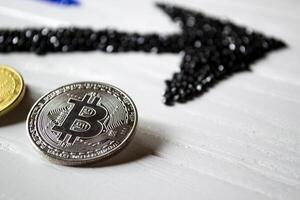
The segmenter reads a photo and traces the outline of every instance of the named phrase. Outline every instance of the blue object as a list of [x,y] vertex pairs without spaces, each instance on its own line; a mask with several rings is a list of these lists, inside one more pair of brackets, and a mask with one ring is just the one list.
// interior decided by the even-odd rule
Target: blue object
[[43,0],[41,1],[45,1],[57,4],[71,6],[75,5],[79,5],[80,3],[80,1],[78,0]]

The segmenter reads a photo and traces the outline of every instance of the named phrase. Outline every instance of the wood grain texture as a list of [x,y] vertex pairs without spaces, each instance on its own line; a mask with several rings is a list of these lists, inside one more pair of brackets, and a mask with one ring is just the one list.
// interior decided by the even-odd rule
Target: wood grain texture
[[[226,0],[221,2],[216,0],[178,0],[170,2],[196,9],[215,16],[229,18],[235,22],[283,39],[288,43],[289,49],[270,54],[264,59],[254,64],[251,72],[240,73],[219,84],[200,98],[186,104],[168,108],[161,103],[161,94],[164,89],[164,80],[177,70],[182,56],[174,54],[156,55],[139,53],[117,54],[112,55],[99,52],[86,53],[56,54],[39,57],[28,53],[0,55],[0,62],[13,66],[22,74],[27,85],[27,93],[21,105],[5,117],[0,119],[0,200],[65,199],[222,199],[280,199],[285,200],[300,199],[300,68],[299,64],[300,42],[299,34],[300,30],[299,1],[261,0],[244,1]],[[41,95],[63,84],[85,80],[109,82],[125,90],[136,102],[140,118],[136,136],[131,144],[122,152],[110,160],[83,168],[74,168],[54,165],[41,158],[31,145],[25,129],[25,118],[30,107]],[[0,28],[11,27],[76,25],[96,28],[113,27],[120,30],[167,33],[180,31],[163,13],[154,7],[154,2],[150,0],[141,1],[135,0],[118,1],[114,0],[107,1],[85,0],[80,7],[71,8],[43,3],[33,0],[0,0]]]

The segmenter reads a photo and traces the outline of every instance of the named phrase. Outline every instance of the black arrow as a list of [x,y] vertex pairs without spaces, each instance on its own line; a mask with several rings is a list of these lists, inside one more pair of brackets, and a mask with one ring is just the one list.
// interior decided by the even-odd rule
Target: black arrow
[[168,35],[127,33],[108,29],[96,31],[89,29],[77,28],[73,27],[69,28],[49,29],[49,28],[14,30],[0,30],[0,52],[32,52],[40,55],[52,52],[61,52],[84,51],[99,50],[110,53],[134,51],[139,51],[161,53],[175,53],[184,52],[183,60],[180,66],[180,71],[174,74],[172,78],[166,81],[166,90],[164,95],[165,103],[171,106],[175,101],[184,102],[192,99],[201,94],[220,80],[235,72],[249,69],[249,65],[258,59],[264,56],[269,51],[281,48],[286,46],[282,41],[269,37],[267,37],[260,33],[252,31],[244,27],[238,26],[228,21],[222,21],[214,18],[208,17],[200,13],[175,6],[171,6],[164,4],[157,4],[157,6],[170,16],[172,20],[178,23],[182,29],[181,33]]

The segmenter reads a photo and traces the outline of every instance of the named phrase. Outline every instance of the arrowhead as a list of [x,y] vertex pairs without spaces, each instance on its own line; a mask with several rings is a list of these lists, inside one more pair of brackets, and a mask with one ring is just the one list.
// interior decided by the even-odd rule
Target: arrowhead
[[166,105],[171,105],[175,102],[185,102],[194,98],[200,95],[219,81],[236,72],[250,69],[249,65],[258,59],[263,57],[267,52],[285,47],[285,43],[275,38],[265,36],[260,33],[252,31],[244,27],[236,25],[228,21],[224,21],[209,17],[197,12],[174,6],[158,3],[157,6],[170,16],[172,20],[178,23],[182,29],[182,38],[184,45],[184,56],[180,67],[180,71],[175,73],[171,79],[166,81],[166,90],[164,96]]

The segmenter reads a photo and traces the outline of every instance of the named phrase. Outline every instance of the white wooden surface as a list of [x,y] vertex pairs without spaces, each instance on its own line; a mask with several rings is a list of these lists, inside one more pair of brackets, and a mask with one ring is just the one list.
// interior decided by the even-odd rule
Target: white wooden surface
[[[164,89],[164,80],[177,70],[182,56],[174,54],[156,55],[138,53],[116,54],[111,55],[98,52],[49,55],[41,57],[30,54],[0,54],[0,62],[13,66],[23,74],[28,90],[25,99],[19,107],[0,121],[0,200],[69,199],[184,199],[256,199],[300,199],[300,64],[299,60],[300,50],[300,2],[295,0],[256,0],[248,1],[226,0],[221,2],[216,0],[179,0],[173,3],[200,10],[215,16],[226,17],[234,21],[283,39],[288,43],[289,48],[272,54],[252,66],[253,71],[237,75],[219,84],[203,96],[190,103],[173,107],[165,107],[161,102],[161,94]],[[55,165],[43,160],[33,148],[28,139],[25,127],[25,118],[29,109],[35,100],[48,91],[64,84],[84,80],[103,81],[116,85],[128,92],[136,102],[139,112],[140,121],[136,136],[133,141],[122,153],[110,160],[92,167],[74,168]],[[62,7],[33,0],[0,0],[0,28],[11,27],[75,25],[90,26],[95,28],[114,27],[120,30],[146,32],[174,32],[180,30],[164,14],[154,7],[154,1],[148,0],[141,1],[135,0],[117,1],[82,0],[82,6],[73,8]]]

